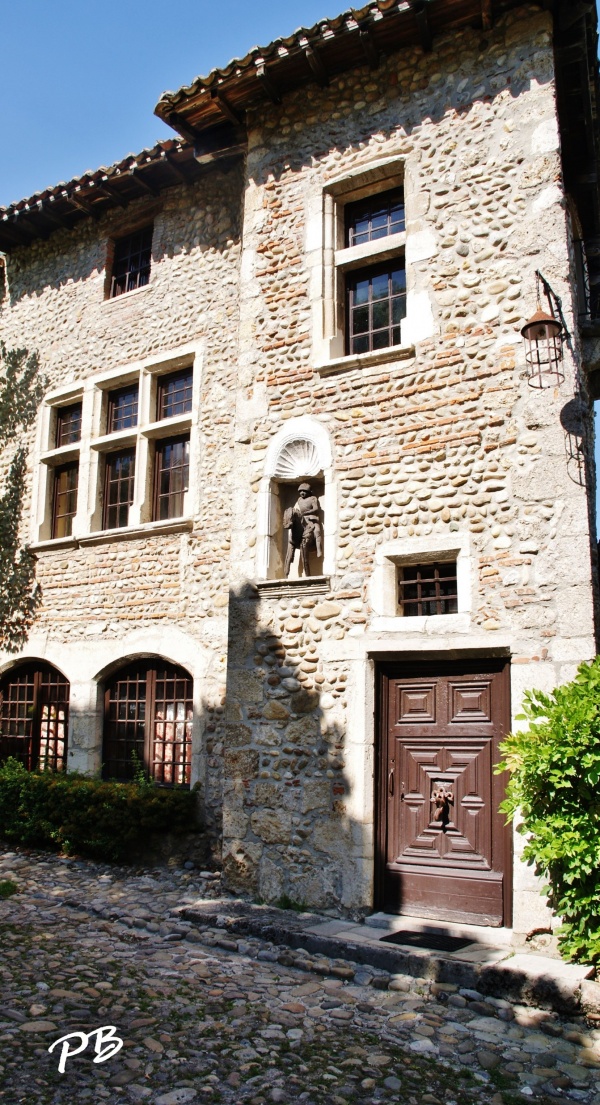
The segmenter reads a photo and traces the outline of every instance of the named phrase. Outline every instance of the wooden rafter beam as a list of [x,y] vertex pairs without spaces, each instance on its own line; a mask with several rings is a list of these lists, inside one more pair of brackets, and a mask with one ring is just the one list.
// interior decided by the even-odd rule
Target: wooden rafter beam
[[266,96],[276,105],[281,104],[282,100],[281,94],[268,72],[264,62],[256,62],[256,75]]
[[329,84],[329,76],[325,64],[320,54],[306,41],[302,45],[302,51],[309,67],[316,81],[320,87],[327,87]]
[[121,195],[119,191],[110,184],[107,180],[104,179],[100,182],[96,182],[96,186],[99,192],[106,196],[123,208],[128,207],[128,200]]
[[372,28],[365,24],[359,25],[359,38],[361,46],[367,62],[371,69],[376,69],[379,67],[381,56],[375,40]]
[[235,126],[241,125],[243,121],[241,116],[233,107],[219,89],[211,89],[211,99],[219,108],[224,117]]
[[482,29],[485,31],[490,31],[493,26],[493,21],[492,0],[481,0],[481,13]]
[[414,14],[417,25],[420,40],[422,48],[425,53],[431,52],[433,45],[427,10],[427,0],[409,0],[410,7]]
[[18,229],[28,235],[32,238],[36,238],[40,236],[45,237],[50,236],[48,231],[40,233],[39,229],[34,225],[25,219],[35,213],[35,209],[24,210],[26,209],[20,209],[14,212],[13,218],[14,222]]
[[70,229],[70,225],[67,219],[63,215],[52,210],[53,200],[47,200],[45,201],[39,201],[37,205],[39,214],[50,223],[58,227]]
[[134,166],[129,170],[128,175],[133,179],[149,194],[155,197],[160,196],[160,189],[151,183],[148,179],[144,177],[142,167],[138,166]]
[[16,245],[21,245],[28,244],[30,240],[26,235],[25,238],[22,234],[21,228],[17,228],[9,219],[3,218],[0,221],[0,239],[5,236],[9,239]]
[[171,112],[165,121],[187,141],[193,144],[200,139],[200,133],[184,119],[181,115],[176,112]]
[[191,176],[178,164],[170,153],[163,150],[160,158],[165,161],[179,181],[186,184],[191,182]]
[[63,195],[66,201],[89,216],[96,220],[99,218],[99,213],[94,210],[92,206],[75,193],[65,193]]
[[199,165],[208,165],[228,157],[234,157],[244,153],[246,149],[246,143],[237,143],[225,148],[211,150],[202,148],[200,145],[195,148],[194,158]]

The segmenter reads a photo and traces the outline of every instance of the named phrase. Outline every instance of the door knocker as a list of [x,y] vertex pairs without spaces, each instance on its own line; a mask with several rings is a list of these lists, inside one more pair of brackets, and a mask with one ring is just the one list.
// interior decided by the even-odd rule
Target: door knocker
[[443,832],[447,826],[451,819],[450,807],[454,805],[454,796],[450,784],[437,781],[433,785],[431,797],[431,803],[433,807],[433,811],[431,820],[435,823],[440,824]]

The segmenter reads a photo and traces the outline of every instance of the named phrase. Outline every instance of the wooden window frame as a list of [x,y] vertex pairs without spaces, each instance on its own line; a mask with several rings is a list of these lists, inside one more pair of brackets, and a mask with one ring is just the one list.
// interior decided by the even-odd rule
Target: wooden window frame
[[[403,564],[398,571],[398,611],[402,617],[427,617],[453,614],[458,613],[458,586],[457,559]],[[404,598],[407,588],[416,588],[416,598]],[[433,589],[433,595],[423,595],[423,585]],[[416,573],[416,578],[406,580],[405,575],[407,571]],[[442,588],[453,583],[455,587],[447,592]],[[452,574],[440,574],[440,569],[450,569]],[[429,608],[435,604],[435,611]]]
[[[10,755],[19,760],[29,771],[39,768],[44,770],[65,771],[67,766],[70,683],[56,668],[48,664],[29,664],[18,665],[6,673],[0,682],[0,762]],[[24,716],[11,716],[10,706],[25,705]],[[24,689],[25,694],[13,696],[12,691],[18,687]],[[12,727],[25,731],[18,733],[4,733]]]
[[71,444],[79,443],[81,439],[82,419],[82,403],[80,401],[57,408],[56,419],[55,448],[59,448]]
[[[139,416],[139,382],[137,381],[108,392],[107,409],[107,433],[114,433],[137,427]],[[126,414],[118,414],[118,405],[120,398],[135,393],[135,398],[130,405],[130,412]]]
[[[376,264],[370,264],[345,274],[346,292],[346,354],[350,356],[394,347],[402,344],[402,322],[406,317],[406,275],[404,258],[399,258]],[[382,302],[388,304],[388,327],[373,327],[373,305]],[[372,294],[372,279],[385,274],[388,276],[388,296],[374,301]],[[355,305],[353,301],[354,287],[358,282],[369,280],[369,297],[366,303]],[[356,311],[365,307],[368,312],[368,329],[355,334],[353,328]],[[392,276],[395,272],[404,272],[404,291],[399,293],[393,293]],[[384,345],[373,345],[374,339],[377,335],[387,333],[388,339]],[[353,342],[367,338],[367,349],[353,350]],[[397,322],[393,322],[393,307],[396,302],[400,302],[400,317]],[[394,340],[393,331],[397,329],[398,333],[397,340]]]
[[[193,367],[191,365],[172,373],[159,377],[157,387],[157,404],[156,417],[158,422],[167,418],[186,414],[191,412],[193,399]],[[179,380],[184,381],[183,392],[183,397],[174,401],[172,405],[182,409],[166,410],[168,397],[167,390],[171,384],[176,384]]]
[[[153,521],[164,521],[185,517],[185,495],[189,489],[189,462],[190,434],[185,434],[157,440],[155,448],[154,465],[153,514]],[[169,491],[166,496],[160,492],[161,476],[164,471],[173,471],[177,468],[183,468],[187,473],[183,490]],[[161,459],[166,448],[181,443],[187,445],[187,464],[175,466],[171,465],[168,469],[162,466]],[[169,503],[178,495],[182,495],[181,510],[173,513],[170,506],[166,517],[160,514],[161,502],[166,498]]]
[[[106,686],[104,700],[103,778],[130,779],[134,776],[133,752],[135,752],[145,773],[163,787],[189,787],[191,780],[191,761],[193,714],[193,680],[189,673],[179,666],[157,659],[153,661],[142,661],[118,670]],[[166,714],[170,705],[176,709],[183,702],[184,718],[157,717],[158,703],[164,704]],[[112,715],[119,703],[124,703],[126,716],[133,705],[134,717],[121,719]],[[160,698],[161,684],[175,683],[173,696]],[[173,739],[168,739],[167,732],[171,725],[175,730],[183,725],[183,739],[177,739],[177,732],[173,732]],[[119,695],[119,688],[124,685],[135,689],[133,694]],[[172,759],[167,758],[167,748],[179,749],[179,753]],[[130,734],[120,735],[118,727],[124,725],[130,728]],[[183,694],[177,696],[178,684],[184,684]],[[143,683],[144,693],[140,694],[139,688]],[[118,754],[124,744],[124,754]]]
[[[71,536],[73,523],[77,510],[79,474],[79,459],[54,468],[53,473],[52,504],[51,535],[53,539]],[[77,475],[75,486],[64,491],[59,491],[59,481],[62,474],[69,471],[75,471]],[[61,497],[74,493],[75,497],[75,509],[70,513],[59,513],[59,505]],[[69,519],[65,524],[65,532],[59,533],[61,519]]]
[[[129,525],[129,510],[134,500],[134,492],[136,453],[135,446],[116,452],[107,454],[105,459],[104,488],[102,520],[102,526],[103,530],[124,528]],[[115,480],[111,478],[112,467],[117,460],[121,460],[125,457],[133,457],[132,470],[127,477],[118,476]],[[128,497],[122,500],[118,499],[116,503],[110,503],[110,495],[111,487],[117,486],[119,495],[122,486],[129,484]],[[122,523],[117,520],[116,525],[110,525],[110,511],[116,509],[118,518],[119,508],[127,506],[127,521]]]
[[115,298],[149,284],[151,271],[152,253],[153,222],[114,240],[110,294],[110,298]]
[[[371,242],[378,241],[393,234],[404,232],[406,227],[404,196],[404,189],[402,185],[382,192],[375,193],[359,200],[347,203],[344,209],[345,237],[345,245],[349,247],[360,245],[365,245]],[[385,227],[373,228],[373,219],[387,206],[387,219]],[[366,216],[367,227],[365,240],[358,241],[355,239],[363,237],[363,232],[356,231],[355,222],[362,215]],[[394,221],[392,210],[401,207],[401,215]],[[384,230],[383,234],[378,232]]]

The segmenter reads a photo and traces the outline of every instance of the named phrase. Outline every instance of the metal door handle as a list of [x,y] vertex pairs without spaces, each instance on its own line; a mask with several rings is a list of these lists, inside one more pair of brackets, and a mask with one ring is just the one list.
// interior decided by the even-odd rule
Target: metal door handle
[[391,769],[388,776],[388,790],[389,796],[393,796],[394,792],[394,773]]

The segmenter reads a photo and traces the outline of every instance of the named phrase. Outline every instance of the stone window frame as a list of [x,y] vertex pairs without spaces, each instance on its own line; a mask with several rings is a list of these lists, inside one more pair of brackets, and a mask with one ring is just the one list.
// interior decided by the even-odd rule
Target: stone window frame
[[415,352],[410,336],[410,318],[402,320],[402,344],[360,354],[347,354],[346,347],[345,273],[404,257],[407,273],[407,316],[410,302],[410,276],[407,264],[407,232],[403,231],[356,246],[345,246],[345,205],[399,187],[403,187],[407,204],[406,157],[395,155],[361,165],[325,183],[319,195],[309,204],[307,238],[307,259],[311,274],[311,298],[313,314],[313,351],[316,371],[323,375],[356,368],[363,369],[390,361],[400,361],[413,357]]
[[[472,606],[472,587],[473,571],[470,538],[468,534],[458,532],[445,534],[400,538],[384,543],[376,549],[375,564],[370,583],[370,601],[373,613],[372,629],[385,632],[449,632],[469,629]],[[398,570],[401,566],[456,559],[457,591],[457,613],[429,615],[403,615],[398,609]]]
[[[257,581],[277,580],[283,586],[297,587],[301,581],[274,576],[271,568],[273,545],[278,529],[278,512],[274,484],[283,479],[281,475],[281,455],[298,443],[303,443],[305,455],[313,458],[308,468],[299,466],[296,473],[290,466],[289,482],[301,482],[305,479],[318,478],[324,481],[324,492],[320,499],[323,515],[323,577],[335,574],[337,538],[337,489],[330,436],[324,425],[311,416],[306,415],[289,420],[273,437],[268,447],[258,495],[258,512],[255,572]],[[321,577],[307,577],[306,586],[310,580]]]
[[[39,422],[33,495],[34,509],[31,528],[31,544],[35,550],[97,543],[105,541],[190,529],[199,501],[199,435],[191,432],[199,420],[203,345],[192,344],[117,368],[55,390],[47,395]],[[154,462],[156,441],[188,434],[190,439],[190,477],[181,518],[154,521]],[[104,456],[130,448],[136,449],[134,499],[130,508],[129,525],[109,530],[103,530]],[[71,537],[51,538],[53,468],[75,460],[79,461],[79,495]],[[193,367],[193,394],[191,411],[163,419],[156,417],[160,378],[189,367]],[[107,432],[109,393],[136,381],[139,388],[138,422],[136,426],[113,432]],[[56,410],[78,401],[82,402],[82,434],[79,442],[54,449]]]

